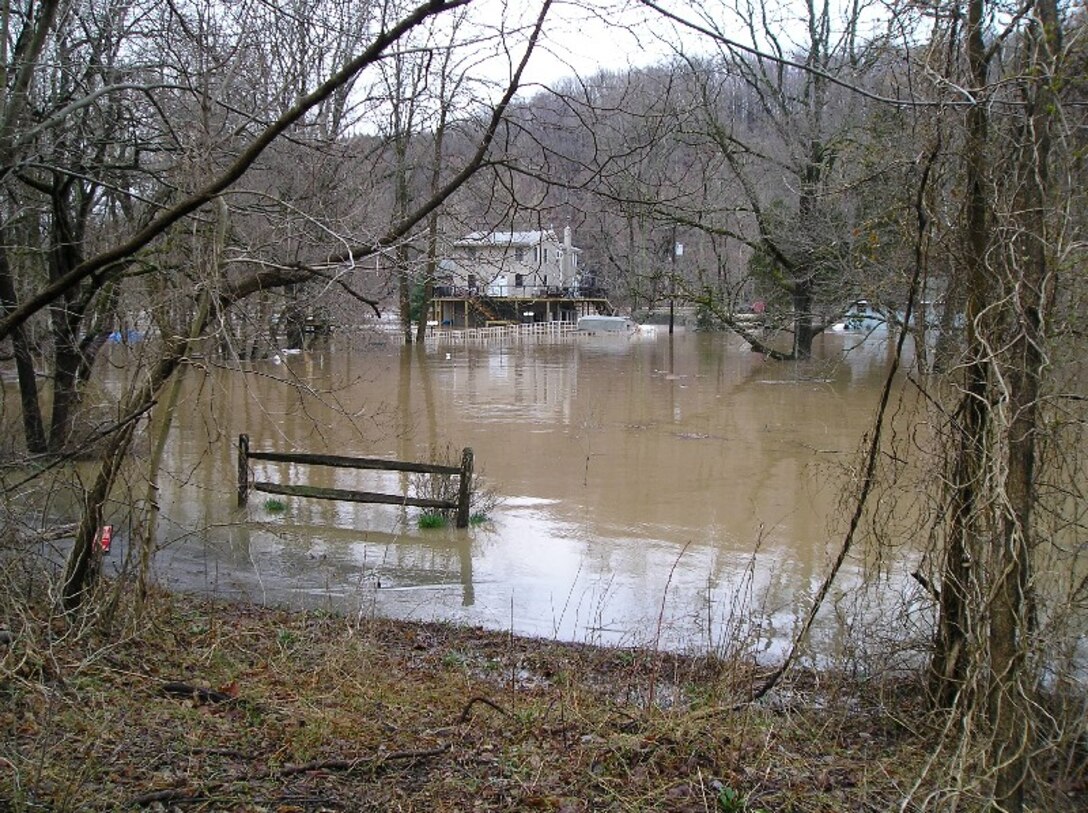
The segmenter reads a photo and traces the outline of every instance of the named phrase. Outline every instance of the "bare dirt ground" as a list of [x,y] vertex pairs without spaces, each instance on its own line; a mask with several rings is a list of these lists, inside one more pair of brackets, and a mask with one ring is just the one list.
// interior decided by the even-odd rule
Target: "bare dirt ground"
[[759,676],[751,665],[633,650],[570,645],[452,626],[352,619],[158,595],[139,612],[121,607],[109,626],[100,618],[76,628],[42,608],[3,620],[9,636],[0,646],[0,810],[317,811],[719,811],[717,812],[897,810],[930,753],[934,736],[919,687],[906,682],[877,685],[802,672],[760,703],[745,702]]

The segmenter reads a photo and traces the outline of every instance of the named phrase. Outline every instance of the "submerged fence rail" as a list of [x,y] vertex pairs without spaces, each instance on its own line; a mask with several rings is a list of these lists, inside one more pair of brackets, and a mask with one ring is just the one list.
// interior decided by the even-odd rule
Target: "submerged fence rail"
[[[249,447],[249,435],[241,434],[238,441],[238,507],[247,504],[249,490],[265,493],[342,501],[407,506],[456,511],[456,528],[466,528],[469,523],[469,504],[474,455],[471,448],[463,448],[460,467],[428,463],[293,452],[251,451]],[[251,481],[250,460],[340,468],[416,473],[459,477],[457,501],[412,496],[407,494],[393,494],[278,483],[267,481]]]

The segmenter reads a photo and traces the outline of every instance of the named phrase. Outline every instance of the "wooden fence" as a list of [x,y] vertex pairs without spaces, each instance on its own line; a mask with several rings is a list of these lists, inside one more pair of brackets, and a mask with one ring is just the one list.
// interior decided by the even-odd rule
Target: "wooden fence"
[[[240,434],[238,445],[238,507],[246,505],[250,490],[266,493],[320,499],[407,506],[456,511],[456,528],[466,528],[469,523],[470,490],[473,468],[473,451],[469,448],[463,449],[461,465],[457,467],[444,465],[371,458],[361,458],[303,453],[250,451],[248,434]],[[406,494],[393,494],[275,483],[266,481],[250,481],[250,460],[278,462],[330,467],[415,473],[459,477],[458,498],[454,501],[410,496]]]

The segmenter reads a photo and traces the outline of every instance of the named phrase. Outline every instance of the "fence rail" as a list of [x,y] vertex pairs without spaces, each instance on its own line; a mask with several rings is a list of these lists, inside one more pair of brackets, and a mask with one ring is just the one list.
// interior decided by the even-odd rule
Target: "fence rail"
[[[473,451],[469,448],[463,449],[461,465],[457,467],[446,465],[375,458],[365,458],[292,452],[250,451],[248,434],[240,434],[238,444],[238,507],[247,504],[249,491],[318,499],[407,506],[456,511],[456,528],[466,528],[469,523],[470,490],[473,467]],[[458,497],[456,501],[417,497],[406,494],[395,494],[339,489],[251,480],[250,460],[342,468],[404,472],[459,477]]]

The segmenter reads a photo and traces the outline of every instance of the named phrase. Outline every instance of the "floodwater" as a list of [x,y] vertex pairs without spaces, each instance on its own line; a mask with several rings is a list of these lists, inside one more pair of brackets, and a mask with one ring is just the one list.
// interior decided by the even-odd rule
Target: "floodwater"
[[[779,655],[841,544],[844,518],[839,496],[873,416],[890,357],[886,343],[873,340],[845,354],[846,337],[824,336],[815,361],[797,365],[766,360],[728,334],[678,334],[572,337],[479,345],[378,346],[308,352],[238,370],[189,369],[164,463],[156,576],[166,585],[281,604],[325,607],[354,614],[449,620],[566,640],[715,651],[742,650],[761,658]],[[464,529],[419,529],[419,510],[287,497],[285,511],[269,510],[264,494],[251,493],[246,508],[236,509],[236,440],[248,433],[252,449],[386,457],[418,461],[459,460],[462,446],[474,449],[477,472],[498,501],[486,522]],[[402,475],[253,462],[255,479],[360,490],[401,491],[412,483]],[[840,631],[830,610],[817,630],[817,646],[834,647]],[[839,594],[861,579],[858,563],[847,562]]]

